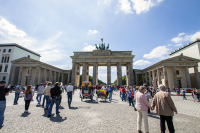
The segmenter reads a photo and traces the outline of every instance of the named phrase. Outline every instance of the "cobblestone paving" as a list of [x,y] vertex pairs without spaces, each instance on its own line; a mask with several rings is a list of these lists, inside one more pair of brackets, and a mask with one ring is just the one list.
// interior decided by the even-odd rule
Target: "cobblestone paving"
[[[54,114],[51,118],[47,118],[47,114],[44,114],[43,108],[37,106],[36,102],[32,102],[29,111],[32,113],[28,114],[23,114],[24,108],[23,97],[19,104],[14,106],[9,103],[6,109],[4,127],[0,131],[0,132],[5,133],[10,133],[17,132],[28,133],[32,132],[34,133],[51,132],[60,133],[64,132],[87,133],[91,132],[116,133],[130,133],[128,132],[137,133],[137,113],[133,107],[128,106],[128,102],[121,102],[118,92],[113,95],[113,101],[112,103],[101,101],[98,103],[94,101],[91,104],[90,100],[85,100],[82,102],[80,102],[80,97],[79,99],[77,91],[74,96],[71,109],[68,108],[66,100],[66,96],[64,93],[63,98],[62,107],[60,107],[60,114],[55,116],[55,104],[52,113]],[[179,113],[173,117],[176,133],[200,133],[200,125],[199,118],[194,116]],[[150,133],[160,133],[159,120],[159,116],[152,112],[148,117]],[[172,96],[174,100],[177,99],[175,102],[176,106],[180,103],[176,102],[183,97]],[[11,94],[8,98],[7,102],[12,102],[8,100],[13,99]],[[195,104],[194,107],[200,104],[192,101],[189,102]],[[187,101],[183,101],[186,105],[189,100]],[[142,124],[142,131],[144,131],[144,127]],[[182,107],[177,107],[178,111]],[[182,103],[181,100],[178,102]],[[193,109],[190,110],[193,111]]]

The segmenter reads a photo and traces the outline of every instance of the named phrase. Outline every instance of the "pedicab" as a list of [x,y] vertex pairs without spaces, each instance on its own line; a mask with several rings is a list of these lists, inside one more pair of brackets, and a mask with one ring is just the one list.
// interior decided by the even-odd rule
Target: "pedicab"
[[96,102],[98,102],[98,98],[105,99],[106,102],[106,100],[108,95],[106,90],[98,90],[97,93]]
[[81,97],[81,101],[83,101],[83,99],[89,99],[87,98],[91,99],[92,102],[93,100],[93,93],[91,89],[92,85],[90,81],[83,81],[82,84],[82,90],[81,91],[82,93],[80,97]]

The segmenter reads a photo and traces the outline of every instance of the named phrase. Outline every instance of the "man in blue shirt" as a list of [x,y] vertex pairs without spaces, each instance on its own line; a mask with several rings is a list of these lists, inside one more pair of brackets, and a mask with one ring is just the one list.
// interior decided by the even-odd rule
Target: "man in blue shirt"
[[109,85],[108,91],[109,95],[109,101],[113,100],[112,99],[112,87]]
[[16,87],[15,92],[15,94],[14,105],[18,104],[19,95],[22,90],[21,85],[21,83],[18,83],[20,84]]

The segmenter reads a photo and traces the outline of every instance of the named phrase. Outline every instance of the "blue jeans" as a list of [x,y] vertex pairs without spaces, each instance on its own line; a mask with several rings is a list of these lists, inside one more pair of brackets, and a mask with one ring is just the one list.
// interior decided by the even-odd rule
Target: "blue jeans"
[[132,102],[132,106],[134,106],[133,102],[133,98],[131,97],[130,99],[128,96],[129,103],[130,107]]
[[111,102],[112,98],[112,92],[109,92],[109,99]]
[[68,97],[68,105],[71,105],[72,101],[72,92],[69,92],[67,93]]
[[[37,94],[36,100],[37,100],[39,104],[41,101],[42,94]],[[39,97],[39,101],[38,99]]]
[[46,108],[45,108],[47,111],[51,102],[51,99],[50,101],[49,96],[45,96],[46,102]]
[[52,102],[50,102],[50,106],[48,110],[48,115],[51,115],[52,111],[52,108],[55,102],[56,106],[56,115],[59,111],[59,100],[56,100],[53,98],[49,100]]
[[4,114],[6,106],[6,101],[0,101],[0,128],[3,124],[4,120]]
[[15,93],[14,104],[17,104],[19,98],[19,94],[21,93]]
[[125,93],[122,93],[122,102],[124,98],[125,102],[126,102]]
[[185,94],[183,94],[183,101],[185,98],[187,101],[187,98],[185,96]]
[[45,101],[45,97],[47,96],[43,95],[43,101],[42,106],[44,106]]

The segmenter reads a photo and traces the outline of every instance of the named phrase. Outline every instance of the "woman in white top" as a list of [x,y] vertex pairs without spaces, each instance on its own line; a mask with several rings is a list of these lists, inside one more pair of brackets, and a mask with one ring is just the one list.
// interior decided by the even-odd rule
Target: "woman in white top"
[[31,90],[32,88],[32,96],[34,96],[35,90],[35,85],[32,85]]

